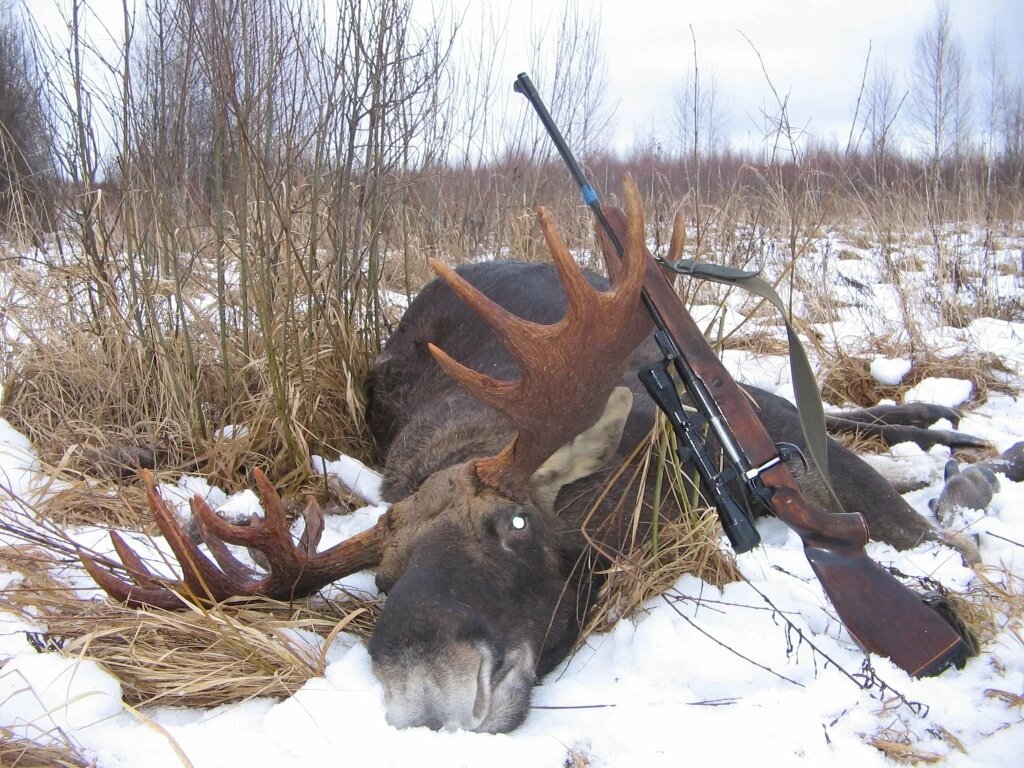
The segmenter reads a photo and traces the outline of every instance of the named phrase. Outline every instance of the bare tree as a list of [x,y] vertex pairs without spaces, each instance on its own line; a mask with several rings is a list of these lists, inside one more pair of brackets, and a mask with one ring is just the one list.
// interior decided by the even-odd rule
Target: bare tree
[[1019,184],[1024,156],[1024,79],[1010,76],[1002,37],[994,27],[986,46],[981,68],[982,78],[982,134],[983,148],[990,172],[988,183],[994,183],[993,177],[1000,163],[1008,173],[1011,184]]
[[[531,45],[530,70],[566,140],[582,158],[605,148],[614,111],[607,94],[607,71],[603,48],[600,11],[577,0],[565,0],[555,17],[550,17],[550,24],[535,24],[531,29]],[[515,153],[525,152],[530,158],[542,160],[553,156],[554,150],[535,117],[522,110],[520,122],[516,127],[509,148]],[[548,44],[554,34],[554,45]]]
[[1001,132],[1004,158],[1010,166],[1017,169],[1017,183],[1020,184],[1020,176],[1024,162],[1024,80],[1020,79],[1006,89],[1006,105],[1003,111]]
[[985,48],[985,54],[981,64],[982,97],[981,112],[981,138],[984,153],[991,161],[999,151],[1000,136],[1005,120],[1005,113],[1008,106],[1007,98],[1010,85],[1007,74],[1006,56],[1002,40],[994,27]]
[[49,227],[53,175],[52,154],[52,137],[46,117],[43,99],[43,79],[34,52],[34,31],[5,9],[0,13],[0,226],[9,235],[19,232],[36,238],[40,229]]
[[865,87],[862,127],[867,143],[867,150],[872,162],[873,180],[876,184],[884,180],[886,163],[898,138],[896,130],[896,120],[907,94],[899,92],[894,72],[887,62],[883,61],[875,64]]
[[714,155],[725,148],[725,127],[728,115],[720,84],[714,71],[701,73],[695,56],[693,70],[686,73],[678,82],[673,92],[672,109],[672,128],[680,149],[688,153],[698,152],[706,156]]
[[689,192],[692,196],[696,231],[695,243],[698,253],[704,243],[704,234],[707,222],[703,205],[707,185],[704,178],[704,161],[719,153],[722,148],[725,111],[718,83],[713,71],[706,74],[702,72],[696,37],[691,26],[692,56],[692,69],[685,74],[676,89],[673,104],[674,133],[685,158],[684,164],[690,177]]
[[971,103],[967,82],[967,65],[963,49],[954,33],[948,0],[938,0],[934,19],[916,39],[910,98],[910,111],[929,159],[933,193],[937,196],[941,186],[941,171],[943,159],[959,160],[969,140]]

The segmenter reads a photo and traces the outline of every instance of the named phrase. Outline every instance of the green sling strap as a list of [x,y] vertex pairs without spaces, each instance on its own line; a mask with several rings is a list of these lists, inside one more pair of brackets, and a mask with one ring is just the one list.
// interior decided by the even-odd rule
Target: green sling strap
[[827,459],[825,419],[819,391],[812,368],[803,346],[789,319],[787,310],[780,297],[771,285],[759,277],[760,271],[747,271],[715,264],[699,263],[688,258],[672,263],[656,258],[661,266],[675,273],[700,279],[739,287],[770,302],[779,312],[785,325],[788,338],[790,368],[797,408],[801,426],[811,460],[824,479],[834,511],[844,511],[831,485]]

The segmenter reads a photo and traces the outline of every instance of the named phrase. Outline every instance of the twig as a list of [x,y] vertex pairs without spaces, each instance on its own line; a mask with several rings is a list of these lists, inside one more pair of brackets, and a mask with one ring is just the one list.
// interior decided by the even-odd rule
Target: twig
[[1015,546],[1024,548],[1024,544],[1000,535],[991,532],[987,532],[986,535],[1005,541]]
[[678,607],[671,601],[662,596],[663,600],[682,618],[692,627],[714,643],[733,654],[756,667],[775,676],[784,681],[802,687],[806,687],[801,683],[788,677],[746,656],[730,646],[727,645],[713,636],[680,611]]
[[923,717],[930,711],[927,705],[910,699],[879,677],[872,665],[869,656],[865,656],[860,672],[852,673],[847,670],[806,636],[801,628],[797,626],[763,593],[753,583],[746,581],[747,585],[765,601],[773,610],[773,616],[777,616],[785,623],[787,630],[787,642],[792,650],[791,634],[796,633],[800,643],[804,643],[817,655],[824,659],[826,666],[830,664],[859,687],[880,701],[884,701],[887,693],[893,696],[914,714]]

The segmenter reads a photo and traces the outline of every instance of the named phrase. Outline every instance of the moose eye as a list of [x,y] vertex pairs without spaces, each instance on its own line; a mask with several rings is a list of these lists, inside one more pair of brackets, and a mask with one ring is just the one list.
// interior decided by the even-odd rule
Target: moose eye
[[517,506],[504,508],[494,519],[494,530],[503,547],[517,549],[533,539],[534,535],[533,524],[530,513]]

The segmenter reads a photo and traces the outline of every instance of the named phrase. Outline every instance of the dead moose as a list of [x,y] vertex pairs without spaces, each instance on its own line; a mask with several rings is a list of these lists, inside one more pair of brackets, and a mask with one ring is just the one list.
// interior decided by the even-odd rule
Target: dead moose
[[[368,647],[383,688],[389,724],[495,732],[517,728],[528,712],[532,686],[565,657],[578,637],[581,619],[594,596],[607,555],[625,547],[634,522],[621,512],[626,480],[615,480],[614,470],[630,460],[655,423],[655,409],[634,372],[660,355],[650,338],[650,323],[639,302],[646,255],[643,214],[636,187],[626,184],[628,232],[622,271],[609,289],[603,277],[579,271],[546,211],[537,214],[554,263],[480,263],[453,270],[435,263],[440,278],[421,290],[375,364],[369,384],[369,423],[384,458],[384,497],[392,504],[375,527],[325,551],[316,552],[323,519],[314,503],[307,510],[306,531],[297,545],[291,540],[280,499],[261,473],[256,476],[268,510],[265,520],[246,527],[227,524],[198,498],[192,508],[216,565],[187,537],[149,483],[151,506],[183,569],[182,583],[160,582],[115,533],[113,540],[133,585],[87,559],[92,576],[113,596],[132,603],[179,607],[182,598],[220,600],[236,595],[267,595],[284,600],[311,593],[346,574],[373,566],[386,601]],[[916,513],[880,475],[839,444],[830,441],[829,456],[835,490],[844,507],[864,514],[872,535],[903,549],[945,535]],[[750,386],[748,391],[775,441],[803,444],[795,408],[779,397]],[[223,542],[245,545],[265,553],[267,573],[253,571],[232,558]],[[878,412],[846,413],[838,425],[868,431]],[[802,481],[806,496],[819,506],[827,503],[820,480],[809,472]],[[934,439],[936,433],[900,423],[896,437]],[[948,413],[918,408],[914,418],[929,423]]]

